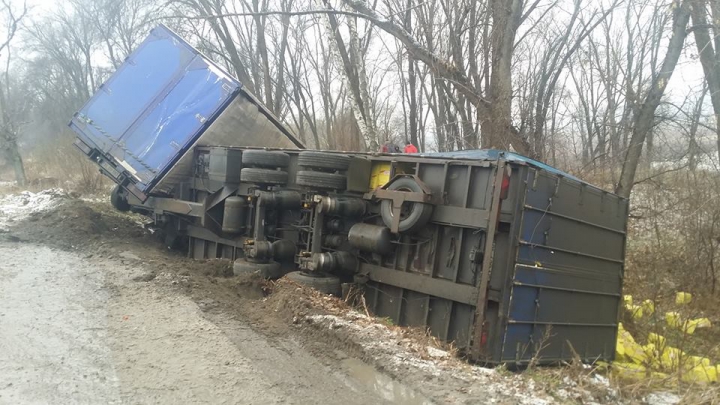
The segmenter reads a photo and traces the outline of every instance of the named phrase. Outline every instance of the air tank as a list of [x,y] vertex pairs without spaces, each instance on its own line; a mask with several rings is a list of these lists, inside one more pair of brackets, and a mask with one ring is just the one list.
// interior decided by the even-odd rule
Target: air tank
[[222,231],[228,233],[239,233],[243,231],[245,227],[246,215],[246,202],[244,198],[237,196],[230,196],[225,201],[222,224]]
[[390,231],[387,227],[362,223],[358,223],[352,226],[348,234],[348,240],[352,246],[363,251],[371,252],[381,254],[387,254],[391,252],[393,247],[391,241],[391,235]]
[[331,215],[337,215],[347,217],[358,217],[364,215],[367,210],[367,205],[365,201],[359,198],[337,197],[331,197],[323,197],[319,204],[319,211]]

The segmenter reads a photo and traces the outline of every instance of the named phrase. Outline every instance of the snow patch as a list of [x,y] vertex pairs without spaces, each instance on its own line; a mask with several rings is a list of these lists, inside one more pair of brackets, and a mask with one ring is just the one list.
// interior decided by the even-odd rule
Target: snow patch
[[460,381],[465,393],[483,395],[483,403],[510,403],[541,405],[557,402],[537,387],[535,381],[520,374],[501,375],[497,370],[462,363],[452,357],[447,351],[421,344],[405,336],[395,328],[377,323],[371,318],[354,311],[350,311],[339,315],[308,315],[306,320],[319,326],[333,330],[342,329],[351,334],[356,342],[362,346],[389,371],[399,375],[405,375],[420,372],[425,376],[449,378],[454,381]]
[[25,191],[18,194],[12,194],[0,198],[0,229],[6,228],[8,223],[24,219],[32,214],[46,211],[63,203],[68,197],[64,190],[60,189],[48,189],[36,193]]
[[610,387],[610,382],[608,378],[602,375],[598,374],[593,374],[590,381],[600,386],[606,387]]
[[448,352],[431,346],[426,346],[426,350],[429,356],[433,358],[446,358],[450,357]]
[[680,403],[681,399],[678,395],[672,393],[666,392],[654,392],[646,395],[645,402],[649,405],[674,405]]

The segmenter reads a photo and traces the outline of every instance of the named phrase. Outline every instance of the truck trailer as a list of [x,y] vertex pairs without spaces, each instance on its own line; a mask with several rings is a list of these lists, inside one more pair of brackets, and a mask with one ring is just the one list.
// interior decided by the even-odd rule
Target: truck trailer
[[234,78],[162,24],[142,43],[74,116],[69,125],[78,134],[74,144],[117,184],[110,200],[117,209],[142,212],[164,229],[168,245],[183,247],[192,259],[231,259],[236,274],[257,272],[268,278],[286,277],[329,294],[340,295],[350,287],[361,293],[373,315],[390,318],[394,324],[427,328],[436,338],[452,343],[473,362],[522,366],[534,358],[541,363],[555,363],[579,358],[586,362],[614,360],[623,280],[628,201],[552,167],[508,151],[481,150],[420,154],[392,154],[307,150],[278,119]]

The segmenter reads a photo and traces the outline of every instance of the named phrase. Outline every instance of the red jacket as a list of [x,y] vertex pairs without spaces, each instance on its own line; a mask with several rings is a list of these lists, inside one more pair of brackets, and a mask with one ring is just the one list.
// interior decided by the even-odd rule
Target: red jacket
[[418,153],[418,149],[412,144],[407,144],[404,149],[404,153]]

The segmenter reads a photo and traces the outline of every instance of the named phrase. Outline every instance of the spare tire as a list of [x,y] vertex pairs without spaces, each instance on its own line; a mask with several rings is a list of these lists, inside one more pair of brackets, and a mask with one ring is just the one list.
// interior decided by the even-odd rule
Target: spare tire
[[311,287],[323,293],[339,296],[341,295],[341,284],[339,278],[326,273],[312,274],[300,271],[289,272],[285,277],[288,279],[303,285]]
[[287,184],[288,179],[288,172],[269,169],[253,168],[242,168],[240,174],[240,178],[241,182],[258,184],[279,185]]
[[290,156],[283,152],[277,151],[255,150],[246,150],[242,152],[242,164],[246,167],[275,168],[284,168],[288,167],[290,160]]
[[326,189],[342,191],[346,189],[347,185],[347,180],[346,176],[340,174],[311,171],[298,171],[296,175],[296,183],[299,185],[306,186],[313,189]]
[[[429,220],[432,214],[433,208],[431,204],[416,202],[404,202],[401,211],[401,216],[399,224],[399,232],[413,232],[418,230],[425,226]],[[406,177],[398,179],[388,186],[388,190],[412,192],[423,192],[422,188],[412,178]],[[394,217],[392,209],[392,200],[383,200],[381,203],[381,215],[384,223],[387,227],[392,229],[392,225]]]
[[350,157],[345,155],[322,152],[309,151],[299,152],[298,159],[298,166],[307,168],[331,171],[345,171],[348,169],[350,162]]

